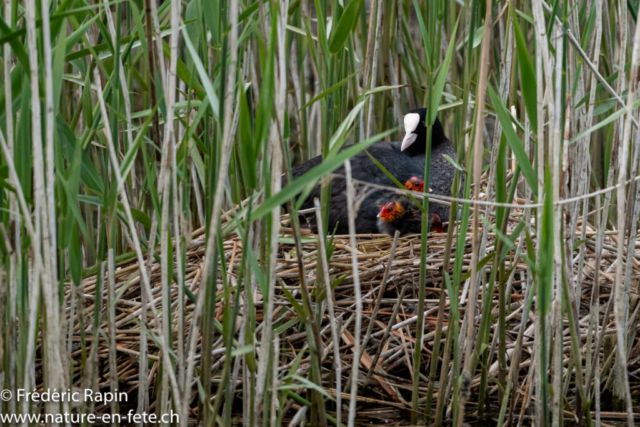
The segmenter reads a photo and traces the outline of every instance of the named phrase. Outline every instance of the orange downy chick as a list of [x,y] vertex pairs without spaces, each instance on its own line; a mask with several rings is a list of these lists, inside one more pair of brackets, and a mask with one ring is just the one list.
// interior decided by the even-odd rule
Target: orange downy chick
[[387,202],[382,206],[378,216],[381,220],[386,222],[390,222],[394,221],[399,218],[404,214],[404,208],[397,202]]

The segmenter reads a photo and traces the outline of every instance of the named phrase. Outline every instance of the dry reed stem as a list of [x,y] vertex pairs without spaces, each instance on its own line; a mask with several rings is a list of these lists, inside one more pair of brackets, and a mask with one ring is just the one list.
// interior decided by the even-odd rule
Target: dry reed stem
[[348,224],[350,233],[351,257],[353,276],[353,280],[354,296],[356,300],[356,311],[355,332],[354,336],[355,344],[353,349],[354,361],[351,374],[352,382],[350,385],[350,399],[348,421],[348,427],[353,427],[355,422],[359,367],[361,351],[360,348],[362,313],[362,305],[360,277],[360,273],[358,265],[358,258],[354,249],[357,247],[355,235],[355,188],[352,181],[350,160],[345,161],[345,168],[347,191]]
[[[616,322],[618,357],[618,363],[621,370],[621,375],[623,397],[626,401],[628,419],[629,425],[633,425],[633,407],[628,377],[625,329],[628,308],[625,303],[625,288],[623,280],[623,271],[625,263],[624,245],[626,218],[626,190],[624,184],[617,189],[618,237],[616,275],[614,294],[614,314]],[[618,182],[622,183],[626,182],[627,174],[627,167],[629,156],[629,144],[637,145],[639,141],[631,142],[631,125],[633,117],[633,103],[637,97],[638,86],[637,82],[640,64],[640,26],[637,25],[633,43],[630,82],[627,100],[627,111],[623,134],[620,144],[621,155]]]
[[[552,87],[554,92],[553,103],[553,109],[548,109],[549,119],[551,126],[549,142],[551,156],[550,163],[553,186],[552,201],[561,200],[561,160],[560,156],[562,141],[562,103],[563,99],[562,88],[563,58],[563,48],[564,44],[559,26],[554,24],[555,55],[555,89],[550,82],[548,88]],[[552,304],[552,311],[551,324],[555,333],[552,368],[553,372],[553,390],[561,390],[563,373],[562,365],[563,325],[559,320],[562,316],[563,295],[562,290],[562,237],[561,231],[563,210],[559,205],[554,205],[553,237],[554,253],[553,271],[554,297]],[[561,393],[553,393],[553,404],[552,427],[560,426],[561,410]]]
[[[369,82],[368,86],[370,90],[374,89],[376,85],[380,51],[380,41],[382,26],[382,18],[384,14],[385,2],[383,1],[375,0],[377,7],[375,31],[375,36],[373,48],[373,53],[371,71],[371,75],[368,80]],[[374,128],[374,101],[375,95],[372,94],[367,97],[368,109],[368,115],[366,123],[366,139],[370,138]]]
[[[237,49],[231,49],[224,103],[225,109],[224,123],[228,124],[224,128],[219,177],[225,177],[228,171],[232,144],[230,125],[232,114],[233,96],[235,85],[237,62]],[[216,236],[220,219],[219,215],[221,211],[225,180],[218,178],[214,194],[211,218],[208,219],[210,232],[208,236],[204,260],[201,283],[206,284],[212,267]],[[196,353],[197,338],[199,334],[199,320],[202,315],[205,293],[203,285],[197,299],[198,304],[194,315],[198,321],[192,322],[188,340],[189,344],[185,385],[189,385],[192,379]],[[229,10],[229,42],[231,46],[237,46],[238,28],[238,2],[231,2]],[[189,410],[188,399],[184,399],[182,406],[182,422],[184,426]]]
[[[44,323],[47,343],[47,387],[63,389],[64,383],[61,355],[60,318],[57,290],[56,271],[57,273],[55,228],[50,227],[55,218],[49,218],[55,210],[55,205],[51,206],[54,182],[52,157],[47,152],[47,163],[43,157],[42,122],[39,91],[38,54],[36,28],[36,9],[34,0],[28,0],[25,5],[25,12],[29,57],[32,114],[31,119],[33,159],[33,184],[35,241],[32,241],[34,264],[35,293],[39,293],[41,285],[45,298],[45,309],[47,317]],[[36,308],[34,303],[31,307],[29,337],[35,339]],[[30,340],[25,368],[30,366],[33,344]],[[46,402],[47,411],[57,412],[55,402]],[[25,375],[24,389],[30,389],[28,375]],[[51,55],[50,44],[45,49],[44,56]],[[48,187],[45,183],[45,169],[49,178]],[[47,140],[48,147],[53,150],[52,141]],[[46,132],[45,137],[53,136]],[[26,409],[25,402],[22,410]]]
[[342,404],[341,400],[342,390],[341,380],[342,375],[340,351],[339,347],[340,341],[340,336],[337,329],[334,306],[334,296],[331,287],[331,282],[329,274],[329,264],[327,260],[323,226],[324,223],[322,219],[320,203],[318,199],[314,199],[314,203],[316,214],[318,229],[318,241],[320,258],[322,263],[322,269],[323,275],[322,280],[325,286],[326,298],[328,310],[334,354],[333,355],[333,360],[336,379],[335,389],[337,390],[336,401],[336,425],[341,426]]
[[[472,364],[472,358],[475,328],[475,319],[478,279],[477,275],[478,271],[477,267],[479,254],[478,239],[480,220],[480,211],[477,204],[474,208],[472,231],[472,253],[469,297],[467,306],[468,311],[465,315],[468,321],[462,378],[462,382],[460,394],[462,413],[469,398],[469,392],[470,378],[475,368]],[[474,145],[473,165],[474,199],[478,201],[480,190],[480,179],[482,171],[482,155],[483,149],[482,124],[484,113],[484,102],[486,95],[487,77],[489,61],[489,51],[491,42],[492,16],[492,0],[487,0],[486,4],[485,27],[482,44],[480,74],[477,95],[476,121]],[[459,415],[457,425],[462,427],[463,417]]]
[[[8,302],[9,306],[8,321],[8,342],[9,348],[16,348],[17,302],[17,275],[13,273],[21,262],[21,251],[14,249],[22,247],[20,243],[22,226],[19,213],[20,207],[15,195],[12,191],[9,195],[10,225],[13,229],[14,239],[12,244],[14,251],[9,255],[9,269],[10,273],[8,289]],[[12,102],[12,86],[5,84],[5,115],[8,119],[5,122],[7,137],[6,144],[0,130],[0,140],[3,144],[3,150],[4,156],[13,167],[14,143],[14,127],[13,122],[14,118]],[[16,390],[16,356],[14,352],[9,352],[7,385],[13,394]],[[8,42],[3,46],[4,82],[11,81],[11,72],[13,64],[11,47]],[[12,0],[4,0],[4,14],[5,22],[11,27],[12,23],[10,19],[12,8]],[[17,185],[18,181],[15,178],[15,167],[9,177],[9,184],[18,192],[22,192],[21,186]],[[12,398],[9,403],[8,408],[11,413],[16,413],[16,402]]]

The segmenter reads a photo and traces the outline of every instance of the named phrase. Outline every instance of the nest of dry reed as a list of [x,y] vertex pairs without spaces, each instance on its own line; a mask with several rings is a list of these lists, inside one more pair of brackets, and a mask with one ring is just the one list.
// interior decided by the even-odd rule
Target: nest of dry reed
[[[411,389],[418,300],[420,237],[415,235],[399,239],[395,254],[390,253],[394,239],[381,235],[359,235],[356,248],[363,306],[362,337],[368,342],[360,363],[359,383],[363,385],[377,353],[379,357],[367,387],[358,391],[358,419],[373,423],[408,419],[411,406]],[[129,402],[136,401],[139,376],[141,298],[136,258],[116,265],[116,294],[121,294],[115,305],[116,361],[119,390],[129,392]],[[512,254],[505,259],[507,271],[512,270],[508,284],[507,323],[507,362],[523,324],[525,329],[513,410],[515,414],[531,414],[533,410],[533,379],[531,374],[535,318],[532,311],[524,322],[525,292],[531,281],[526,263]],[[290,229],[283,228],[279,250],[274,304],[274,331],[279,335],[279,367],[290,366],[296,355],[307,346],[306,330],[300,321],[290,321],[297,317],[282,290],[283,285],[300,301],[298,265]],[[108,390],[110,385],[106,279],[101,297],[96,295],[96,275],[85,278],[77,304],[84,309],[75,310],[72,321],[71,343],[73,360],[81,360],[80,317],[85,326],[84,339],[88,342],[97,339],[97,376],[100,388]],[[349,236],[335,236],[335,251],[329,261],[331,280],[341,279],[334,291],[336,322],[342,328],[340,348],[343,387],[352,368],[355,306],[352,257]],[[449,299],[441,306],[446,234],[429,235],[425,311],[425,335],[422,355],[420,392],[426,395],[428,384],[427,378],[439,311],[444,310],[442,350],[449,322]],[[615,233],[606,232],[599,279],[600,325],[607,314],[604,337],[615,336],[615,322],[607,309],[615,273]],[[590,302],[595,278],[595,230],[588,227],[584,266],[581,276],[579,320],[584,358]],[[186,256],[186,285],[197,297],[204,254],[204,231],[200,229],[193,233]],[[318,261],[318,244],[313,234],[303,234],[302,253],[309,291],[314,292]],[[233,282],[241,269],[242,242],[235,234],[223,241],[229,276]],[[148,340],[149,388],[152,401],[159,379],[160,351],[153,340]],[[640,391],[639,371],[640,343],[635,338],[629,359],[632,393]],[[213,350],[213,384],[219,383],[224,354],[222,338],[217,333]],[[332,351],[323,363],[323,385],[329,394],[336,394]],[[151,264],[151,283],[158,308],[161,303],[161,268],[156,259]],[[489,376],[497,376],[498,366],[495,356],[497,342],[494,325],[490,331]],[[613,375],[605,341],[601,383],[605,386]],[[320,333],[325,348],[332,341],[328,315],[325,310]],[[96,300],[100,305],[102,334],[98,337],[91,333]],[[499,413],[498,388],[490,381],[487,403]],[[471,234],[465,240],[463,275],[471,269]],[[264,321],[264,308],[260,291],[255,291],[256,319],[259,326]],[[564,361],[566,370],[570,359],[569,325],[565,315]],[[185,332],[188,330],[195,304],[185,297]],[[481,379],[478,373],[471,383],[472,402],[476,402]],[[634,258],[632,285],[633,295],[640,275],[639,264]],[[178,286],[172,282],[172,309],[178,306]],[[630,314],[634,323],[637,313],[637,299],[632,295]],[[495,286],[492,304],[496,319],[498,310],[498,286]],[[492,252],[496,235],[488,233],[486,253]],[[222,322],[223,299],[212,314]],[[461,296],[467,298],[469,279],[460,286]],[[78,366],[73,374],[79,386],[83,376]],[[300,365],[301,372],[307,372],[309,361],[307,356]],[[236,384],[236,393],[242,389],[242,372]],[[489,279],[490,261],[484,271],[485,282]],[[371,321],[375,322],[370,335],[364,336]],[[200,362],[201,348],[198,343],[196,367]],[[525,251],[521,238],[516,243],[519,250]],[[455,238],[449,265],[453,266]],[[376,299],[380,299],[379,310],[374,313]],[[197,387],[195,383],[192,392],[196,403]],[[71,297],[71,285],[67,286],[67,298]],[[198,416],[195,404],[190,416]],[[95,410],[109,412],[106,405]],[[296,411],[289,411],[285,418],[291,418]],[[466,304],[460,304],[462,319]],[[218,293],[222,296],[222,286],[219,279]],[[296,407],[297,403],[291,401],[287,408]],[[618,414],[609,412],[610,418],[618,418]],[[260,327],[255,341],[260,342]],[[343,402],[348,401],[348,395],[343,393]]]

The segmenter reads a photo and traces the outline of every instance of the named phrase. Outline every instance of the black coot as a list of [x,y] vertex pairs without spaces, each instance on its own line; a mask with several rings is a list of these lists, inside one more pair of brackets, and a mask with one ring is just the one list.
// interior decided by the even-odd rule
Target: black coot
[[[405,182],[413,177],[423,175],[426,150],[426,108],[411,110],[404,118],[405,136],[402,142],[376,142],[366,150],[391,173],[399,182]],[[431,157],[431,178],[430,189],[433,194],[450,195],[455,169],[442,155],[446,154],[455,160],[456,156],[454,146],[445,134],[440,122],[437,118],[432,128]],[[378,214],[383,203],[397,196],[392,192],[369,188],[364,185],[356,184],[356,232],[360,234],[371,233],[378,233]],[[348,216],[346,192],[345,170],[343,165],[334,172],[337,176],[332,181],[328,224],[328,231],[343,234],[348,234]],[[370,160],[366,153],[362,152],[351,158],[352,176],[354,180],[395,187],[394,183]],[[292,174],[294,179],[302,175],[322,161],[322,156],[318,156],[293,169]],[[301,210],[312,208],[314,198],[320,198],[321,188],[318,183],[301,206]],[[433,203],[429,205],[430,212],[438,214],[443,221],[448,221],[449,207]],[[315,214],[304,215],[308,227],[317,232]]]

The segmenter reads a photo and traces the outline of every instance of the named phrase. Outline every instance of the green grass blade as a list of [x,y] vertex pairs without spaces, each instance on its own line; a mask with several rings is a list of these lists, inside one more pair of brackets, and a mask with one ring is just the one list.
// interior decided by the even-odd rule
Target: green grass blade
[[513,19],[516,46],[516,50],[518,61],[520,67],[521,87],[527,113],[531,124],[531,128],[537,130],[537,85],[535,73],[531,59],[530,52],[523,35],[517,19]]
[[329,44],[329,52],[333,54],[340,52],[344,45],[355,24],[357,23],[357,19],[364,2],[363,0],[351,0],[343,12],[337,24],[332,29]]
[[512,126],[511,117],[499,96],[495,92],[491,84],[487,84],[488,93],[501,124],[503,133],[506,137],[510,147],[513,152],[525,178],[533,193],[537,196],[537,176],[525,151],[522,142],[516,133]]
[[445,58],[439,70],[433,86],[429,92],[429,99],[428,120],[427,125],[430,126],[434,124],[437,116],[439,106],[447,76],[449,72],[449,67],[452,59],[455,46],[455,36],[459,20],[459,18],[451,32],[449,46]]

